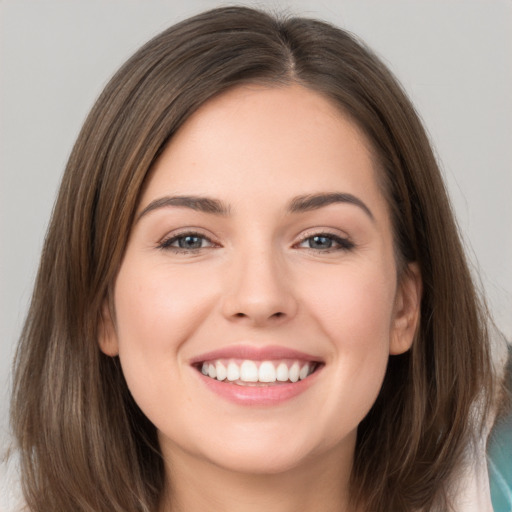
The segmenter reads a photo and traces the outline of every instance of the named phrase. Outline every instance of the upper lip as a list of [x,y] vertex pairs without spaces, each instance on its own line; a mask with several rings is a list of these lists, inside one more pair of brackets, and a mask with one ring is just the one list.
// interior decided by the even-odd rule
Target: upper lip
[[293,359],[301,361],[316,362],[322,362],[321,358],[301,351],[281,346],[254,346],[241,344],[241,345],[228,346],[193,357],[190,361],[192,365],[207,361],[219,359],[240,359],[260,361],[268,360]]

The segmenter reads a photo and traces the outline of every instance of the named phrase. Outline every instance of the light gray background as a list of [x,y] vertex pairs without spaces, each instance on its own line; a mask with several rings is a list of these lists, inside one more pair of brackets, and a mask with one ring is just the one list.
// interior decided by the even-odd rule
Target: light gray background
[[[420,1],[316,0],[241,2],[279,10],[286,8],[298,14],[322,18],[354,31],[370,44],[396,73],[415,103],[426,124],[442,165],[469,253],[480,275],[498,325],[510,339],[512,335],[512,23],[512,0],[424,0]],[[0,2],[0,159],[0,443],[7,421],[10,364],[29,300],[45,231],[63,168],[78,131],[95,98],[114,71],[147,39],[184,17],[221,4],[215,1],[197,0],[168,1],[146,0],[5,0]]]

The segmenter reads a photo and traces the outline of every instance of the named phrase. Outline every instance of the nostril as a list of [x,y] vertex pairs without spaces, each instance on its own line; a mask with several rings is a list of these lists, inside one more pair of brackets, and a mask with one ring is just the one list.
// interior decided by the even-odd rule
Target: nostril
[[[277,312],[273,314],[268,318],[280,318],[285,316],[285,313],[281,312]],[[249,316],[249,315],[246,314],[241,312],[237,312],[239,313],[234,314],[234,317],[239,318],[245,318]]]

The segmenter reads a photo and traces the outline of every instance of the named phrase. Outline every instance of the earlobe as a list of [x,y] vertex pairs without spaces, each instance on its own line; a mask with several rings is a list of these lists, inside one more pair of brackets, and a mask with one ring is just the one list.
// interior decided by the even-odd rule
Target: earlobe
[[98,343],[101,351],[106,355],[112,357],[117,356],[119,352],[117,335],[113,319],[113,314],[108,299],[106,299],[102,307],[98,328]]
[[403,274],[397,291],[392,329],[390,343],[390,354],[395,355],[402,354],[411,348],[419,323],[420,317],[422,286],[421,272],[418,263],[409,263]]

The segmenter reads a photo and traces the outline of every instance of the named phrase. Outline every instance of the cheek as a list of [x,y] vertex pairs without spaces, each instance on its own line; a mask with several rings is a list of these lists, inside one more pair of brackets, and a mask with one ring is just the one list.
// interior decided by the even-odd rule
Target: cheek
[[[315,294],[310,303],[310,311],[314,316],[317,323],[331,342],[333,350],[331,382],[336,383],[324,406],[338,418],[340,424],[351,421],[347,428],[355,428],[372,406],[380,390],[388,362],[395,289],[393,271],[378,268],[369,272],[366,268],[348,268],[336,275],[325,276],[325,293]],[[321,279],[317,279],[317,284],[321,284]]]
[[317,275],[316,293],[312,294],[310,303],[313,313],[340,352],[352,351],[365,353],[372,347],[377,348],[381,345],[388,347],[393,317],[395,289],[394,267],[376,266],[359,266],[348,266],[337,272],[327,272],[323,275]]
[[191,338],[215,303],[214,286],[205,287],[205,280],[201,272],[172,271],[159,265],[151,266],[137,265],[135,261],[126,260],[123,264],[115,286],[116,324],[120,360],[127,384],[137,403],[150,418],[157,417],[162,405],[161,397],[165,396],[178,407],[184,407],[187,399],[185,392],[170,393],[175,382],[182,377],[183,369],[179,351],[186,341]]
[[115,301],[120,349],[138,345],[147,354],[168,350],[174,351],[187,339],[209,310],[214,301],[215,286],[210,275],[209,280],[204,277],[200,271],[188,272],[181,269],[174,270],[157,265],[148,269],[127,263],[121,270],[116,284]]

